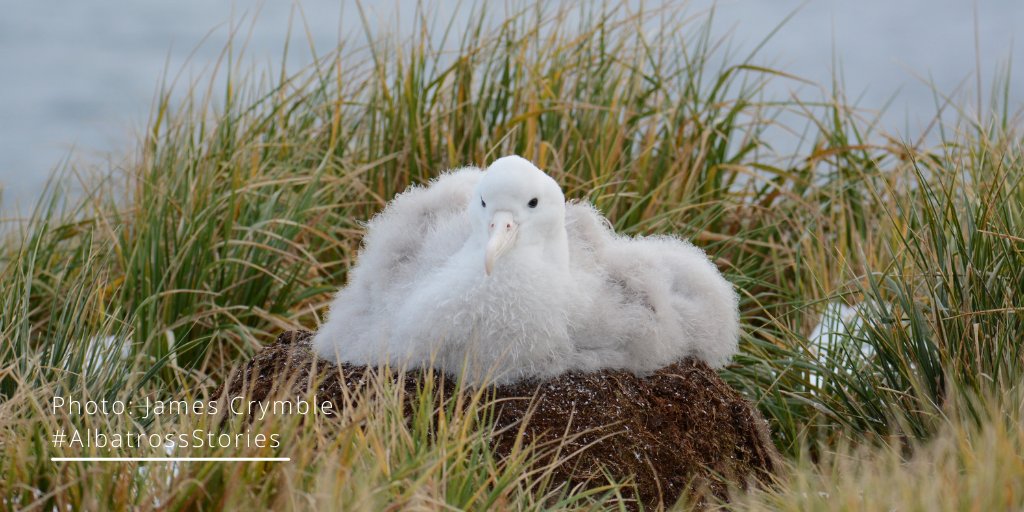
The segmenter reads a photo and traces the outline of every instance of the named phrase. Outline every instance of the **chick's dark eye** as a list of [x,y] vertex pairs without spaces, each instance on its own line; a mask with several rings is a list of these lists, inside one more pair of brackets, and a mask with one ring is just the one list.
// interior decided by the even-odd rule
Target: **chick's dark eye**
[[486,208],[486,204],[482,198],[481,199],[481,203],[482,207]]
[[537,198],[533,198],[528,202],[528,206],[531,208],[535,208],[538,204],[538,200]]

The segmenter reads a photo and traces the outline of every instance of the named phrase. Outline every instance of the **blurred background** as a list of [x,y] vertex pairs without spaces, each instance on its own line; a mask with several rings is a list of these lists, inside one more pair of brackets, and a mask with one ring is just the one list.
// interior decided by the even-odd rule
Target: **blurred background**
[[[287,69],[296,69],[312,61],[311,46],[319,54],[333,50],[340,41],[363,41],[367,32],[389,32],[400,39],[416,10],[417,0],[367,2],[315,0],[210,2],[202,0],[159,2],[112,0],[76,2],[0,0],[0,216],[23,216],[34,204],[52,170],[67,161],[83,169],[96,162],[117,162],[130,153],[162,82],[198,80],[220,58],[230,41],[246,50],[240,57],[266,70],[279,68],[288,43]],[[745,56],[769,37],[753,61],[784,70],[828,88],[834,73],[840,74],[849,100],[866,109],[884,110],[880,124],[890,135],[917,134],[936,114],[937,92],[954,95],[963,105],[977,106],[974,97],[979,89],[988,97],[993,82],[1010,72],[1009,104],[1019,106],[1024,96],[1020,57],[1013,47],[1024,23],[1024,2],[1017,0],[912,0],[892,1],[789,0],[704,0],[673,4],[672,11],[700,17],[714,7],[714,31],[728,40],[732,51]],[[441,24],[467,15],[457,2],[427,3],[426,12]],[[800,87],[799,81],[772,81],[765,93],[785,100]],[[624,2],[627,10],[659,8],[658,2]]]

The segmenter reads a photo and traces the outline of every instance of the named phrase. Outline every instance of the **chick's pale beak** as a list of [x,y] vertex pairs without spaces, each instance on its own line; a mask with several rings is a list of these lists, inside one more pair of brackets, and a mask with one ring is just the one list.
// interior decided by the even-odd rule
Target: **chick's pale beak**
[[493,269],[495,261],[508,251],[515,243],[517,236],[518,225],[510,212],[499,211],[495,213],[491,220],[489,227],[489,239],[486,246],[485,261],[485,274],[490,275]]

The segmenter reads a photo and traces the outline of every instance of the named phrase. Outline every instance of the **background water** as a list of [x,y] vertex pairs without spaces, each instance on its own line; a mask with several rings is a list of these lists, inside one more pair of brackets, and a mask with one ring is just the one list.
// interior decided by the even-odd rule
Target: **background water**
[[[206,0],[145,1],[133,0],[92,0],[85,2],[46,0],[0,0],[0,187],[3,191],[2,215],[24,214],[35,203],[50,172],[67,158],[76,163],[116,162],[131,148],[136,134],[144,125],[164,70],[188,80],[214,64],[234,27],[248,39],[246,57],[256,63],[279,64],[295,4],[281,0],[218,2]],[[839,59],[848,96],[863,107],[878,108],[893,100],[881,119],[887,132],[914,136],[936,111],[932,91],[922,77],[947,94],[958,90],[972,108],[978,68],[986,94],[998,70],[1008,64],[1024,73],[1014,41],[1024,28],[1024,1],[1018,0],[808,0],[724,0],[717,3],[716,30],[722,35],[731,32],[736,49],[752,48],[784,18],[800,7],[792,19],[764,48],[759,61],[827,85]],[[305,24],[316,48],[323,52],[362,30],[355,1],[304,0],[291,37],[290,69],[310,61]],[[397,25],[398,36],[409,22],[416,0],[387,0],[363,3],[374,31]],[[441,19],[467,17],[455,2],[436,2],[431,11]],[[1011,105],[1018,109],[1024,96],[1024,79],[1011,77]],[[797,89],[795,82],[778,82],[770,92],[784,98]],[[709,8],[713,0],[695,0],[687,8],[694,13]]]

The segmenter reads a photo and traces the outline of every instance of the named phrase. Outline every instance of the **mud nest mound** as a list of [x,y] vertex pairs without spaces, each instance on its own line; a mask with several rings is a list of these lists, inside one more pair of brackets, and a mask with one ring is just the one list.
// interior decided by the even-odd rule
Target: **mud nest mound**
[[[521,426],[527,442],[545,442],[565,438],[562,454],[580,452],[557,469],[554,477],[571,485],[598,486],[607,484],[606,473],[617,480],[634,482],[633,497],[648,506],[671,505],[683,495],[702,503],[709,494],[727,500],[729,488],[768,482],[778,467],[778,454],[768,435],[767,423],[747,401],[720,379],[716,372],[699,360],[687,359],[642,378],[627,371],[606,370],[594,373],[568,373],[553,379],[493,387],[498,433],[492,447],[499,456],[508,453]],[[366,367],[322,361],[311,351],[312,332],[292,331],[281,334],[276,341],[259,352],[215,393],[218,397],[244,395],[253,400],[265,401],[281,394],[306,394],[316,384],[316,402],[331,401],[336,410],[369,382]],[[412,397],[425,378],[433,378],[443,399],[458,391],[450,379],[414,371],[393,377],[404,379],[404,386]]]

